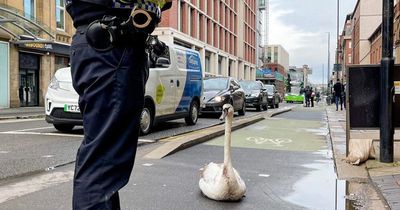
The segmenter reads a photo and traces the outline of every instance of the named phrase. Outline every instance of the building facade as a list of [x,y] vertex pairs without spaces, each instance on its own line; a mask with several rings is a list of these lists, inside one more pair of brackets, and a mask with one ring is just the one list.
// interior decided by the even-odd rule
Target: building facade
[[202,65],[204,68],[204,76],[232,76],[238,79],[255,79],[257,58],[256,55],[257,42],[256,44],[257,28],[257,2],[254,0],[175,0],[171,9],[163,13],[162,21],[154,33],[154,35],[158,35],[161,40],[168,43],[173,43],[197,50],[201,55]]
[[374,33],[382,22],[382,0],[358,0],[353,13],[352,21],[353,25],[352,34],[352,44],[353,42],[352,51],[352,64],[371,64],[371,55],[370,57],[371,47],[370,38]]
[[348,65],[352,63],[352,14],[347,14],[344,26],[342,33],[340,37],[340,47],[339,60],[339,64],[341,64],[341,69],[340,73],[339,78],[342,78],[345,82],[346,74],[346,69]]
[[266,45],[268,46],[264,46],[263,51],[267,60],[266,64],[272,63],[273,64],[279,64],[282,66],[283,66],[284,71],[283,71],[280,73],[285,74],[288,72],[289,68],[289,54],[285,48],[283,46],[279,45]]
[[265,72],[267,71],[270,73],[259,73],[257,79],[261,81],[266,84],[274,84],[280,94],[284,95],[285,91],[285,78],[287,78],[287,74],[289,71],[289,53],[280,45],[268,45],[263,47],[263,51],[262,53],[264,58],[264,63],[261,69]]
[[74,30],[72,25],[72,21],[65,11],[64,0],[47,1],[49,0],[0,0],[0,108],[27,106],[44,106],[44,96],[49,83],[56,69],[69,65],[69,45]]

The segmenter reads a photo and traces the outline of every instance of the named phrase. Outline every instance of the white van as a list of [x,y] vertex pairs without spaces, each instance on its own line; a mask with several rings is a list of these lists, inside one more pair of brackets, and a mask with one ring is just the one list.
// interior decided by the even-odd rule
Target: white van
[[[145,106],[141,115],[140,130],[143,135],[148,134],[153,126],[162,121],[184,118],[187,125],[193,125],[197,122],[202,93],[203,89],[202,84],[202,69],[199,52],[174,45],[170,46],[167,54],[162,57],[155,58],[153,62],[149,61],[150,68],[149,73],[149,78],[146,85],[145,100]],[[62,132],[70,132],[76,125],[82,125],[82,119],[78,105],[78,95],[73,88],[70,67],[57,70],[49,86],[45,97],[46,115],[46,121],[54,125],[56,129]]]
[[158,122],[181,118],[185,118],[186,125],[194,125],[197,121],[203,88],[202,75],[202,67],[199,52],[174,45],[169,50],[169,55],[158,58],[154,65],[150,64],[150,71],[149,78],[146,85],[145,100],[145,105],[141,117],[141,133],[146,134],[150,132],[151,127]]

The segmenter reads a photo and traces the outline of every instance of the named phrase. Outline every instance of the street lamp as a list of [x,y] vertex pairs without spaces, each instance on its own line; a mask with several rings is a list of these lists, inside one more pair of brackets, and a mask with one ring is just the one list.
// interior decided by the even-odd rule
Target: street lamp
[[336,73],[336,80],[340,79],[339,78],[339,69],[340,71],[339,64],[339,47],[340,43],[339,36],[339,0],[337,0],[337,35],[336,40],[337,38],[336,54],[336,62],[334,70]]
[[326,32],[328,35],[328,41],[327,54],[328,58],[326,59],[328,59],[327,70],[327,96],[328,94],[327,100],[327,104],[330,105],[331,100],[330,95],[331,97],[330,81],[330,32]]

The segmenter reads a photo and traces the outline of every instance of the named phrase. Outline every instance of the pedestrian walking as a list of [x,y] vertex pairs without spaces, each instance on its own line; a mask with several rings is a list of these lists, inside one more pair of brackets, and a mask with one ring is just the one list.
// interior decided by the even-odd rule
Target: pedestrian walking
[[343,83],[342,88],[342,98],[343,106],[346,110],[346,88],[344,87],[346,87]]
[[305,91],[305,97],[306,103],[306,107],[310,107],[311,93],[312,93],[310,87],[308,86],[306,86]]
[[133,167],[138,141],[140,116],[144,103],[144,89],[148,76],[148,56],[145,51],[147,38],[161,20],[161,12],[169,8],[172,2],[164,0],[66,0],[66,9],[72,18],[76,31],[72,41],[70,54],[72,79],[74,88],[79,95],[79,106],[83,117],[84,139],[77,152],[73,185],[73,210],[92,209],[120,209],[120,204],[118,191],[127,184]]
[[320,93],[318,90],[316,93],[316,99],[317,105],[321,99],[320,97],[321,97]]
[[343,103],[342,96],[343,90],[343,86],[338,78],[337,81],[333,88],[334,88],[334,92],[336,108],[336,111],[338,111],[338,107],[340,103],[340,109],[343,110]]
[[311,94],[310,97],[311,107],[314,107],[314,103],[315,93],[312,87],[310,89]]

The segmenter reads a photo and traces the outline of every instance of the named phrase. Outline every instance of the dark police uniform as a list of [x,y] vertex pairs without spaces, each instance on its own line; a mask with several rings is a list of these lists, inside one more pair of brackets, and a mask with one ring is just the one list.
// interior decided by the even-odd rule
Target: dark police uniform
[[88,26],[91,22],[101,19],[106,15],[118,17],[125,20],[130,16],[131,10],[114,8],[108,4],[103,4],[106,0],[66,0],[67,9],[73,20],[76,31],[71,46],[71,68],[73,85],[79,96],[79,105],[83,116],[84,136],[83,142],[78,150],[75,169],[73,192],[73,209],[120,209],[118,192],[128,181],[133,167],[138,140],[140,115],[144,104],[144,89],[148,74],[147,57],[145,50],[145,42],[148,34],[140,33],[135,33],[120,37],[115,43],[111,50],[103,51],[94,50],[88,43],[85,34]]

